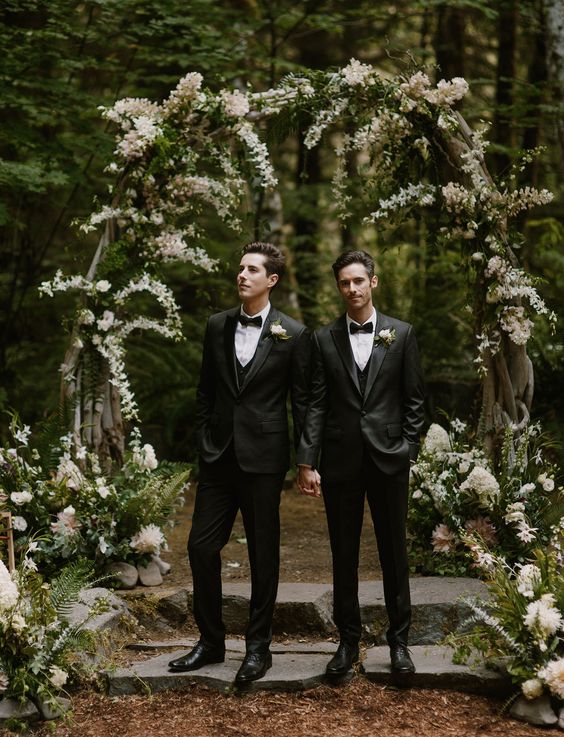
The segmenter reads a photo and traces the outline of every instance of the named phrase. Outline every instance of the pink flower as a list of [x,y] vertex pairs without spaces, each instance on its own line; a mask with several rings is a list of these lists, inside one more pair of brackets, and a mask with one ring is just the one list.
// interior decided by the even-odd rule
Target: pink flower
[[470,533],[475,533],[479,535],[486,545],[494,545],[497,541],[496,530],[488,517],[479,516],[476,518],[467,520],[465,524],[465,529]]
[[454,534],[446,524],[438,524],[433,531],[432,536],[432,540],[433,550],[436,552],[442,552],[446,553],[451,552],[454,550],[456,539]]

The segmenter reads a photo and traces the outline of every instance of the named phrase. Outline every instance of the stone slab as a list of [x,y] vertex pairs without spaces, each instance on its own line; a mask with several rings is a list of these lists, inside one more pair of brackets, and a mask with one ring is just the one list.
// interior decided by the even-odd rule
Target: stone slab
[[[181,689],[193,684],[205,685],[222,691],[235,689],[234,680],[242,661],[243,653],[227,650],[225,662],[206,666],[196,671],[185,673],[172,673],[168,671],[168,662],[183,653],[166,653],[146,661],[134,665],[128,669],[120,669],[106,674],[108,685],[108,691],[111,696],[160,691],[167,689]],[[281,691],[297,691],[320,685],[324,680],[324,672],[328,658],[328,654],[291,652],[279,653],[273,651],[273,666],[261,680],[245,686],[244,692],[268,690]]]
[[128,609],[122,598],[111,591],[101,587],[96,587],[82,590],[80,594],[79,601],[72,606],[68,619],[70,623],[77,624],[81,622],[87,617],[89,609],[93,604],[101,599],[106,599],[107,603],[107,610],[91,619],[84,625],[84,629],[92,631],[109,630],[114,630],[120,627],[122,618],[128,614]]
[[[391,673],[388,647],[374,647],[366,650],[360,669],[368,679],[374,682],[400,687],[436,688],[458,690],[467,692],[505,695],[511,692],[511,681],[501,673],[482,667],[474,667],[452,664],[450,648],[435,646],[415,646],[410,648],[417,673],[399,677]],[[235,689],[234,678],[243,658],[245,643],[241,640],[227,640],[226,662],[206,666],[197,671],[186,673],[169,673],[168,662],[189,650],[194,640],[153,642],[154,648],[180,646],[178,650],[165,653],[125,668],[106,673],[109,695],[121,695],[183,688],[193,684],[203,684],[223,691]],[[273,665],[264,678],[251,684],[244,690],[263,690],[294,691],[307,689],[326,683],[325,668],[336,647],[335,643],[321,641],[309,643],[272,643]]]
[[508,695],[512,692],[511,681],[506,675],[483,666],[458,665],[452,662],[452,652],[450,648],[441,646],[410,646],[411,654],[417,673],[399,676],[391,673],[390,666],[389,649],[386,645],[368,649],[361,668],[368,679],[378,683],[393,685],[456,690],[473,693]]
[[[299,653],[320,653],[327,654],[329,658],[335,651],[337,647],[337,643],[326,641],[311,642],[301,641],[295,641],[291,643],[285,642],[272,642],[270,649],[272,653],[286,653],[290,647],[292,652]],[[190,649],[195,645],[197,640],[192,638],[186,639],[165,640],[133,643],[127,646],[127,648],[136,651],[149,651],[165,649],[186,650]],[[226,650],[236,653],[245,653],[245,644],[244,640],[231,639],[226,639]]]

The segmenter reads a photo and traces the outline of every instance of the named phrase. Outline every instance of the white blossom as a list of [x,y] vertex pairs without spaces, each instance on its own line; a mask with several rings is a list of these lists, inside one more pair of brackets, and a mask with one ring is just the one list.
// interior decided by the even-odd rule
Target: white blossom
[[451,450],[451,443],[447,431],[441,426],[434,422],[429,428],[423,442],[423,448],[426,452],[440,457]]
[[247,96],[242,93],[238,90],[229,91],[227,90],[220,90],[219,97],[222,105],[226,114],[231,117],[241,118],[248,114],[250,108]]
[[543,639],[555,633],[562,628],[564,621],[559,611],[555,606],[555,598],[553,594],[544,594],[541,598],[528,604],[525,615],[523,620],[526,627],[530,630],[539,633]]
[[541,572],[537,565],[531,564],[525,564],[519,567],[517,575],[517,588],[520,593],[527,598],[534,598],[534,590],[541,580]]
[[68,673],[57,666],[53,665],[49,670],[50,674],[51,674],[49,678],[51,682],[55,687],[60,688],[64,686],[68,679]]
[[135,449],[133,453],[132,459],[134,463],[144,470],[154,470],[158,465],[158,461],[153,446],[149,444],[145,444],[142,449]]
[[538,671],[538,677],[544,681],[548,686],[551,692],[557,697],[564,700],[564,658],[559,658],[559,659],[551,661],[542,669]]
[[29,490],[25,489],[20,492],[12,492],[10,496],[11,500],[18,506],[21,506],[29,502],[33,499],[33,495],[31,494]]
[[165,540],[164,536],[160,528],[154,524],[150,524],[141,528],[133,537],[129,545],[140,553],[147,553],[158,554],[162,545],[164,544]]
[[543,691],[543,684],[541,680],[537,678],[525,680],[521,685],[521,688],[524,696],[530,700],[537,698],[541,696]]
[[28,528],[28,524],[24,517],[20,516],[13,516],[12,519],[12,525],[14,530],[19,531],[24,531]]
[[0,559],[0,612],[13,608],[17,604],[19,596],[18,586],[13,580],[9,572],[4,563]]
[[358,86],[365,86],[366,84],[370,84],[370,78],[373,73],[373,69],[370,65],[364,64],[352,57],[349,64],[341,70],[342,77],[346,84],[351,87]]
[[495,478],[487,469],[477,466],[475,466],[465,480],[460,486],[460,492],[472,494],[476,497],[483,508],[489,508],[499,499],[500,487],[498,482]]

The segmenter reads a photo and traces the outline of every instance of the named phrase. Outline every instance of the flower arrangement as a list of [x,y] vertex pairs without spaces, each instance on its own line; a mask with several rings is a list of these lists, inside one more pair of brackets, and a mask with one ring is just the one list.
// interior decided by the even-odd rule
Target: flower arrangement
[[[263,120],[282,114],[304,114],[310,121],[303,142],[310,149],[330,134],[335,154],[333,197],[338,215],[344,219],[357,214],[365,223],[383,225],[402,220],[409,211],[435,206],[440,219],[440,239],[460,243],[479,292],[481,323],[478,327],[476,367],[483,376],[492,368],[492,357],[504,348],[504,342],[524,346],[531,335],[533,312],[555,319],[538,294],[535,280],[516,264],[513,252],[516,244],[507,222],[524,210],[551,202],[552,193],[528,187],[517,188],[513,174],[498,186],[483,168],[487,143],[483,132],[466,131],[454,107],[468,92],[468,83],[460,77],[433,84],[423,71],[390,79],[381,77],[373,67],[354,59],[337,71],[310,71],[284,78],[277,87],[261,92],[207,88],[198,72],[187,73],[162,103],[140,98],[124,98],[101,114],[116,125],[116,147],[107,171],[118,179],[111,189],[111,201],[98,207],[81,227],[86,232],[117,223],[120,237],[105,245],[103,255],[87,277],[57,275],[40,288],[45,295],[76,288],[85,298],[78,310],[73,339],[76,352],[63,367],[63,378],[70,386],[81,381],[77,355],[82,349],[101,356],[109,366],[110,380],[119,392],[124,418],[136,419],[138,410],[126,370],[126,337],[134,330],[152,329],[171,339],[181,338],[178,306],[162,278],[162,265],[174,261],[211,271],[218,265],[205,251],[210,214],[237,232],[252,188],[270,189],[278,184],[266,144],[260,139]],[[460,156],[462,181],[432,182],[436,159],[459,133],[469,142]],[[162,319],[136,315],[130,296],[141,290],[153,296],[164,312]],[[350,176],[350,161],[356,162],[355,176]]]
[[0,560],[0,690],[5,696],[23,701],[30,699],[42,712],[45,706],[56,712],[58,708],[57,697],[78,667],[73,663],[72,653],[87,646],[93,634],[82,629],[89,620],[106,609],[104,599],[98,599],[81,620],[69,622],[69,612],[72,605],[78,601],[81,590],[94,582],[91,567],[83,562],[72,562],[48,583],[38,572],[34,558],[39,548],[36,541],[28,545],[16,570],[11,575]]
[[455,650],[455,659],[460,663],[476,657],[497,664],[500,660],[526,699],[535,699],[546,693],[557,700],[564,701],[564,647],[561,635],[564,625],[564,570],[561,544],[564,525],[563,520],[551,530],[552,536],[547,546],[534,548],[525,562],[512,565],[503,555],[493,554],[482,541],[470,536],[467,541],[477,565],[485,579],[489,595],[486,601],[466,600],[472,612],[470,620],[464,623],[460,633],[449,636],[448,640]]
[[269,330],[269,336],[274,342],[290,340],[292,336],[288,335],[286,330],[281,324],[280,320],[276,320],[271,322]]
[[523,560],[537,547],[549,543],[551,505],[563,491],[554,484],[555,470],[545,456],[544,440],[537,425],[530,425],[518,441],[515,453],[511,429],[507,434],[499,466],[494,468],[491,461],[480,447],[473,445],[465,423],[455,419],[450,422],[448,431],[438,424],[431,425],[424,439],[417,463],[411,468],[410,489],[411,498],[408,526],[413,561],[423,572],[455,575],[479,573],[469,556],[466,541],[469,534],[476,535],[491,548],[504,554],[511,565]]
[[382,345],[388,348],[396,339],[396,332],[394,328],[385,328],[380,330],[373,340],[376,345]]
[[35,447],[30,447],[29,428],[20,426],[15,417],[11,425],[14,447],[0,448],[0,503],[11,510],[16,548],[24,548],[36,535],[40,535],[35,557],[43,572],[55,571],[71,559],[81,555],[92,561],[96,569],[103,571],[112,560],[145,563],[166,546],[165,526],[174,506],[181,502],[189,472],[168,466],[160,467],[153,448],[148,444],[142,445],[139,431],[133,430],[124,466],[111,476],[103,474],[95,454],[75,447],[70,432],[51,443],[39,436]]

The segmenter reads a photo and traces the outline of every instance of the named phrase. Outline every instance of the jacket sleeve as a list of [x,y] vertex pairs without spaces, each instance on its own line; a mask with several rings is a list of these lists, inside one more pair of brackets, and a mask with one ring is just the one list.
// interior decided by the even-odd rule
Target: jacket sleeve
[[402,435],[408,440],[410,461],[415,461],[419,451],[420,436],[424,422],[424,383],[417,341],[411,326],[410,325],[404,346],[403,375],[403,410]]
[[196,411],[195,415],[196,433],[198,448],[201,450],[203,443],[203,439],[208,428],[210,419],[215,402],[215,368],[211,346],[212,342],[211,335],[212,329],[210,323],[208,319],[203,342],[202,360],[199,381],[196,392]]
[[317,335],[314,334],[312,344],[311,373],[310,390],[303,428],[298,446],[296,459],[297,463],[317,467],[318,463],[327,409],[327,389],[325,369]]
[[304,327],[296,339],[292,357],[291,378],[291,399],[294,439],[294,445],[297,450],[303,428],[306,414],[309,395],[311,365],[311,333]]

